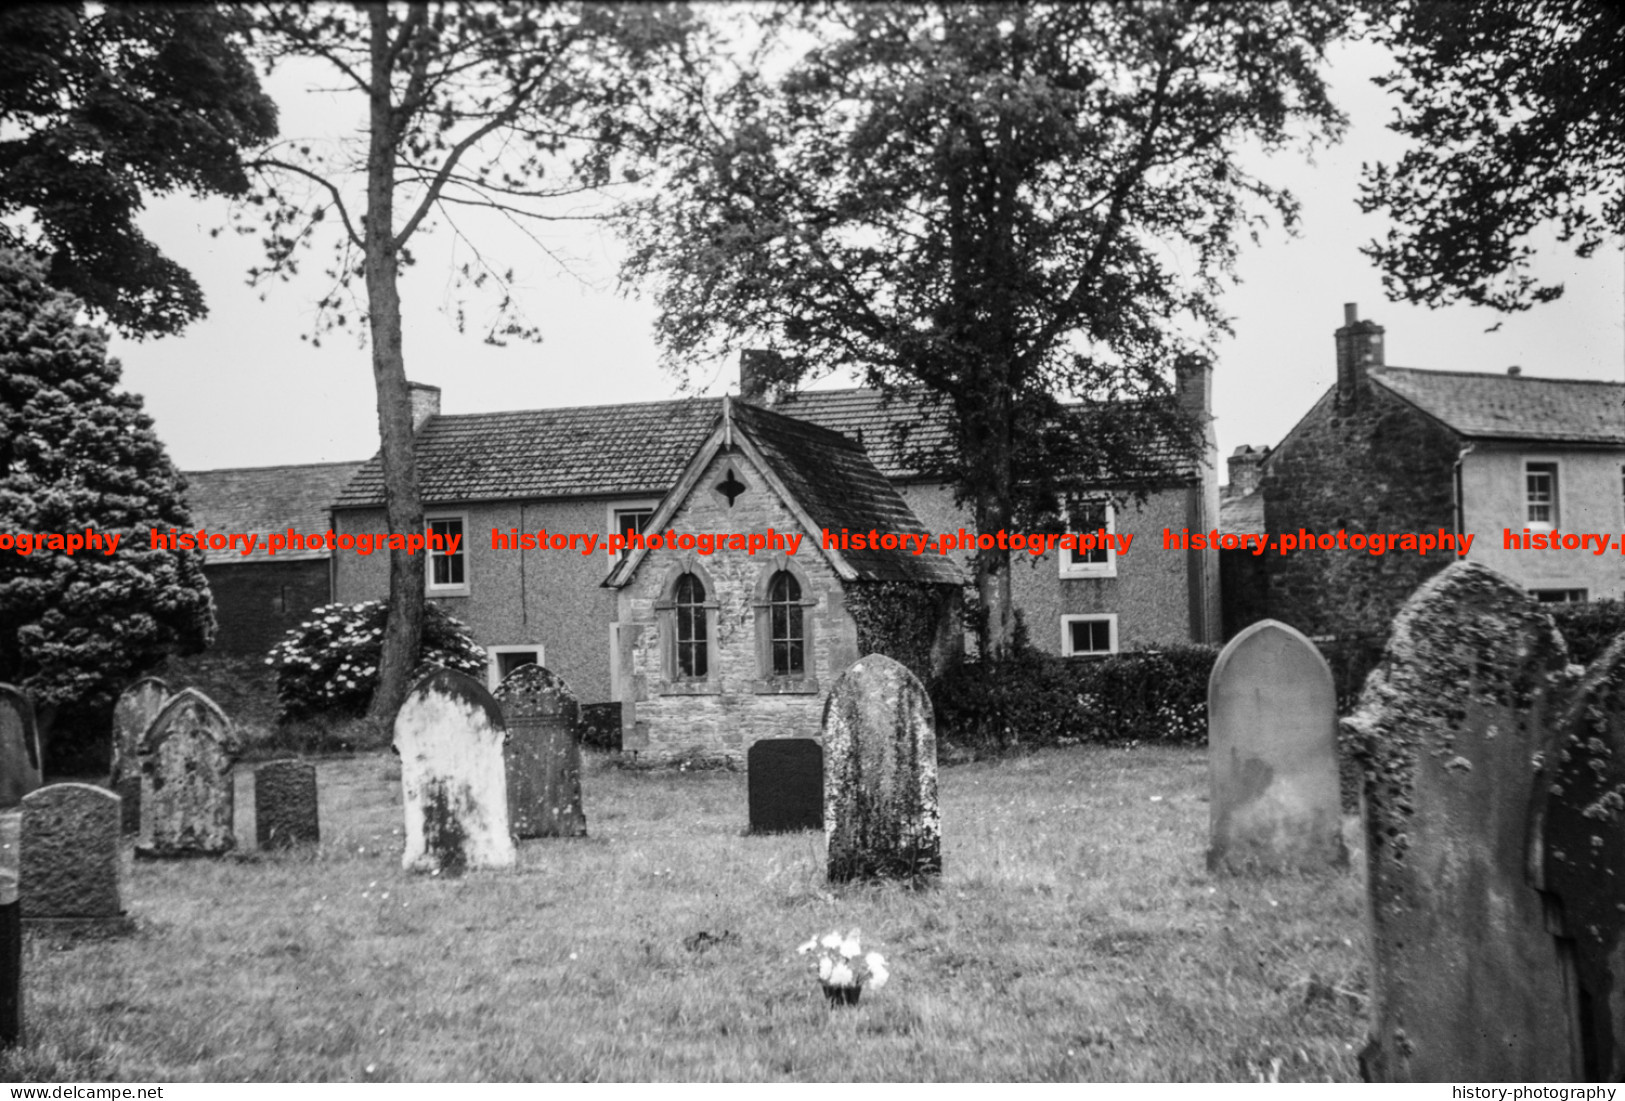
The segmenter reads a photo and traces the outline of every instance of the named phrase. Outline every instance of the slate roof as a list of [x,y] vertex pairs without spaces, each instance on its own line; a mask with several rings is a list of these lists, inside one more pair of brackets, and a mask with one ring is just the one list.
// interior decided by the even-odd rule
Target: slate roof
[[[657,402],[506,412],[435,416],[422,427],[417,440],[419,473],[424,504],[441,505],[467,501],[602,496],[661,496],[675,484],[695,449],[707,436],[721,411],[721,398],[696,398]],[[873,465],[893,483],[920,477],[913,455],[948,444],[952,436],[949,406],[906,394],[886,395],[875,389],[848,389],[788,394],[771,407],[775,412],[837,432],[865,448]],[[334,508],[378,507],[384,502],[381,461],[374,455],[332,504]],[[1166,441],[1151,441],[1144,452],[1146,461],[1168,467],[1172,449]],[[1186,462],[1175,476],[1194,477],[1196,466]]]
[[1625,445],[1625,383],[1386,367],[1370,372],[1370,378],[1465,437]]
[[253,533],[261,535],[260,545],[247,557],[236,550],[210,553],[206,561],[212,564],[327,558],[327,550],[266,553],[265,536],[291,528],[303,534],[327,532],[330,526],[329,505],[363,465],[358,461],[182,472],[187,485],[184,495],[193,519],[193,528],[228,534]]

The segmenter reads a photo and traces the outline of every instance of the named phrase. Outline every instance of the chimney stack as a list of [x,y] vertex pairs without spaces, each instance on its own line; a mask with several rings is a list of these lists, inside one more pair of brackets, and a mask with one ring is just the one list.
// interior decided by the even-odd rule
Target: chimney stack
[[1345,308],[1345,324],[1335,332],[1338,404],[1346,408],[1355,405],[1366,388],[1368,373],[1372,370],[1380,370],[1385,364],[1383,339],[1384,329],[1373,322],[1359,320],[1356,303],[1346,303]]
[[739,397],[741,401],[756,405],[775,405],[782,395],[786,382],[786,364],[781,353],[772,350],[747,348],[740,351]]
[[1190,413],[1205,417],[1211,416],[1211,386],[1212,364],[1206,357],[1192,355],[1180,355],[1175,362],[1175,397],[1180,407]]
[[416,382],[408,382],[409,393],[412,415],[412,430],[415,435],[428,420],[440,414],[441,402],[441,388],[428,384]]
[[1258,489],[1261,476],[1261,462],[1269,455],[1270,447],[1254,448],[1249,445],[1240,445],[1227,460],[1229,484],[1224,488],[1223,494],[1226,499],[1244,497],[1253,493]]

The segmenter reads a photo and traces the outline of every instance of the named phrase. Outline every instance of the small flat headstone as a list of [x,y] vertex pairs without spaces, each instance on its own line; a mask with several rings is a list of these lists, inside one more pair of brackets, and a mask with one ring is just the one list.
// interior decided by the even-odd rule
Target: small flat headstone
[[100,786],[78,783],[63,783],[42,787],[24,798],[22,805],[20,891],[25,926],[91,934],[125,932],[132,926],[123,909],[121,833],[119,797]]
[[880,655],[868,655],[849,666],[832,687],[823,716],[824,808],[829,879],[834,883],[860,879],[896,879],[922,886],[941,874],[940,819],[937,796],[937,756],[934,711],[925,689],[916,676],[896,660]]
[[147,859],[221,855],[235,848],[233,764],[238,744],[229,719],[206,695],[190,687],[170,697],[144,734],[138,750],[142,781],[141,825],[135,853]]
[[1210,871],[1241,872],[1315,871],[1348,865],[1342,837],[1336,729],[1336,694],[1331,670],[1313,643],[1291,626],[1267,619],[1244,629],[1222,650],[1209,677],[1208,696],[1210,796],[1210,844],[1206,860]]
[[33,708],[28,698],[19,690],[8,684],[0,684],[0,810],[19,806],[23,797],[42,785],[42,758]]
[[562,678],[544,667],[532,664],[519,667],[507,676],[495,690],[508,734],[505,753],[510,824],[516,839],[587,836],[587,828],[582,799],[579,703]]
[[402,861],[407,870],[436,874],[458,875],[469,869],[513,866],[517,855],[510,832],[503,750],[506,734],[499,706],[484,685],[460,672],[437,667],[413,685],[394,722],[394,744],[400,759],[405,827],[405,846]]
[[1457,562],[1418,589],[1397,616],[1383,660],[1370,677],[1349,727],[1365,774],[1364,804],[1372,961],[1370,1039],[1359,1061],[1367,1081],[1573,1081],[1580,1071],[1568,965],[1547,927],[1544,900],[1528,880],[1529,806],[1554,688],[1567,664],[1566,647],[1549,618],[1511,581],[1479,565]]
[[750,830],[754,833],[788,832],[824,828],[823,800],[824,764],[823,750],[818,741],[808,738],[766,738],[754,742],[747,752],[748,803]]
[[320,843],[318,811],[317,772],[314,763],[297,760],[278,760],[259,765],[254,772],[255,831],[257,847],[264,850]]
[[121,693],[115,704],[113,722],[113,753],[110,785],[122,800],[122,830],[127,834],[138,833],[140,820],[140,788],[139,745],[142,737],[170,695],[167,683],[156,677],[143,677],[134,682]]

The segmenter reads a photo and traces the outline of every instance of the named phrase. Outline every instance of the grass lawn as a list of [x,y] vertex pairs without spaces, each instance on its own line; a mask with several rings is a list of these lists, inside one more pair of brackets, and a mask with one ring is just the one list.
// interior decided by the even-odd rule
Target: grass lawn
[[[320,762],[323,843],[318,851],[129,866],[125,901],[140,930],[124,940],[60,942],[33,936],[24,944],[25,1044],[0,1056],[0,1080],[967,1080],[1357,1080],[1354,1053],[1364,1039],[1365,967],[1361,873],[1223,880],[1204,871],[1208,816],[1203,750],[1078,748],[946,769],[940,775],[945,874],[939,889],[916,893],[894,886],[828,887],[821,833],[747,837],[744,774],[623,771],[594,756],[583,779],[590,838],[522,843],[518,870],[448,879],[409,876],[401,870],[398,768],[388,751]],[[891,983],[853,1008],[829,1009],[795,947],[814,934],[855,927],[892,965]]]

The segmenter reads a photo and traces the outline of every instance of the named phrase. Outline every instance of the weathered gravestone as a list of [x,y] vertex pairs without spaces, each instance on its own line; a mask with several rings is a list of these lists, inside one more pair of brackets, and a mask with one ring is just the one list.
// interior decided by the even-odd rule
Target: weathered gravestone
[[316,767],[309,762],[288,759],[269,762],[256,767],[254,774],[255,828],[257,847],[261,849],[287,848],[303,844],[317,844],[320,840]]
[[543,667],[529,663],[507,675],[496,690],[508,736],[505,751],[510,826],[516,838],[577,837],[588,834],[582,801],[579,703],[562,678]]
[[207,696],[190,687],[170,697],[141,738],[138,753],[142,781],[140,830],[135,853],[147,859],[221,855],[233,849],[234,783],[231,771],[238,747],[229,719]]
[[1210,843],[1206,860],[1210,871],[1314,871],[1348,864],[1342,837],[1336,734],[1336,693],[1331,671],[1313,643],[1293,628],[1271,619],[1253,624],[1234,637],[1215,662],[1208,684],[1210,799]]
[[21,977],[22,961],[22,934],[19,886],[20,866],[21,809],[0,810],[0,1045],[14,1045],[21,1039],[23,1010]]
[[113,720],[113,760],[110,779],[112,787],[123,801],[121,810],[123,832],[132,834],[138,832],[140,824],[140,788],[139,745],[144,734],[170,695],[167,683],[157,677],[143,677],[126,688],[120,695],[115,705]]
[[503,751],[506,734],[499,707],[489,691],[472,678],[452,670],[437,667],[412,687],[395,720],[394,745],[400,758],[406,837],[403,865],[407,870],[456,875],[470,868],[512,866],[517,854],[510,833]]
[[0,809],[19,806],[24,796],[38,788],[42,781],[42,760],[33,709],[27,697],[10,685],[0,683]]
[[1583,1075],[1587,1081],[1625,1082],[1625,946],[1620,935],[1625,928],[1625,636],[1619,637],[1589,668],[1554,724],[1541,758],[1542,768],[1535,787],[1530,852],[1532,885],[1546,893],[1549,922],[1573,955],[1578,998],[1576,1027],[1580,1041]]
[[120,797],[98,786],[66,782],[43,787],[25,797],[22,806],[22,844],[20,882],[23,920],[27,926],[88,933],[114,933],[127,931],[133,926],[123,911]]
[[934,712],[923,685],[904,665],[883,655],[868,655],[853,663],[836,681],[826,702],[823,720],[824,773],[824,816],[828,853],[828,878],[834,882],[873,878],[904,879],[920,885],[941,872],[940,823],[937,795],[937,758]]
[[1360,1059],[1363,1076],[1372,1081],[1562,1081],[1580,1075],[1565,960],[1547,926],[1542,896],[1528,881],[1529,816],[1536,757],[1566,662],[1566,647],[1549,620],[1512,582],[1479,565],[1456,563],[1419,588],[1396,618],[1384,659],[1368,680],[1350,730],[1366,773],[1364,799],[1372,967],[1370,1039]]
[[821,828],[824,823],[824,769],[823,750],[818,741],[808,738],[764,738],[753,743],[747,754],[748,802],[750,829],[753,833],[786,832]]

